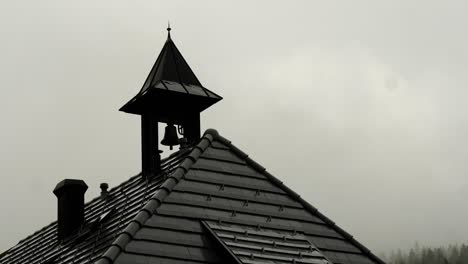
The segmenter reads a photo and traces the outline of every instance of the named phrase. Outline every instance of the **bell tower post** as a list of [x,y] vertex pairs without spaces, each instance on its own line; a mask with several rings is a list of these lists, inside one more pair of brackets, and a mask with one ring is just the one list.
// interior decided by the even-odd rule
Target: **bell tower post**
[[160,153],[158,143],[158,122],[151,113],[141,115],[141,133],[142,167],[142,174],[146,177],[151,177],[159,173],[160,163]]
[[188,144],[196,143],[200,138],[201,134],[200,121],[200,115],[199,113],[195,113],[193,114],[188,116],[186,120],[184,120],[182,124],[184,131],[184,136],[186,137]]

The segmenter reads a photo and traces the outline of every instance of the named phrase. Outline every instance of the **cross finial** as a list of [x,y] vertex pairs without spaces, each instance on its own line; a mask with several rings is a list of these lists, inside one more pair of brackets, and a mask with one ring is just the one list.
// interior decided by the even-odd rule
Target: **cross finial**
[[168,20],[168,25],[167,29],[168,33],[168,39],[170,39],[171,38],[170,33],[171,30],[170,23]]

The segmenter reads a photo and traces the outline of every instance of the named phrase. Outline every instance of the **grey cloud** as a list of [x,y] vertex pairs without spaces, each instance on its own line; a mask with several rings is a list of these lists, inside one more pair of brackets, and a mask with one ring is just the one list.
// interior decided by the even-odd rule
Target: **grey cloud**
[[[466,137],[468,125],[465,100],[467,93],[468,38],[464,32],[468,21],[464,13],[467,7],[463,1],[359,1],[318,3],[305,1],[274,3],[270,1],[221,3],[213,1],[191,3],[175,1],[170,5],[140,1],[84,1],[76,2],[54,1],[2,3],[0,10],[1,43],[0,116],[2,127],[0,134],[0,196],[2,210],[0,248],[5,249],[55,219],[55,198],[50,191],[61,178],[83,178],[89,185],[88,200],[97,195],[99,182],[108,182],[113,186],[139,172],[139,119],[117,111],[141,86],[164,41],[166,20],[171,19],[174,40],[203,84],[223,96],[224,100],[203,114],[203,128],[215,127],[363,243],[378,252],[408,247],[418,240],[422,244],[435,245],[467,241],[468,233],[462,228],[468,219],[465,207],[468,196]],[[309,192],[309,185],[319,186],[318,192]]]

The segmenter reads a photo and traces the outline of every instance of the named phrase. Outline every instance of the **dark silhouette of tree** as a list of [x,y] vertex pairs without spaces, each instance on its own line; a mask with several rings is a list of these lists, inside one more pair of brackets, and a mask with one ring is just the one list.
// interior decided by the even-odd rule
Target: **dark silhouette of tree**
[[407,252],[403,252],[400,250],[393,252],[387,257],[383,256],[388,264],[468,264],[468,245],[463,244],[461,245],[450,245],[447,247],[436,247],[438,248],[422,247],[416,243],[414,247]]

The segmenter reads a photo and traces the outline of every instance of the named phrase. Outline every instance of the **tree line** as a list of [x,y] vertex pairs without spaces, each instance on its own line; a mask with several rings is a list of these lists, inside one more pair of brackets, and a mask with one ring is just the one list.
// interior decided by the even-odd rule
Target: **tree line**
[[381,256],[388,264],[468,264],[468,245],[463,244],[459,245],[452,245],[445,247],[439,247],[435,248],[427,247],[422,247],[416,244],[413,248],[406,252],[399,250],[390,254],[389,256]]

